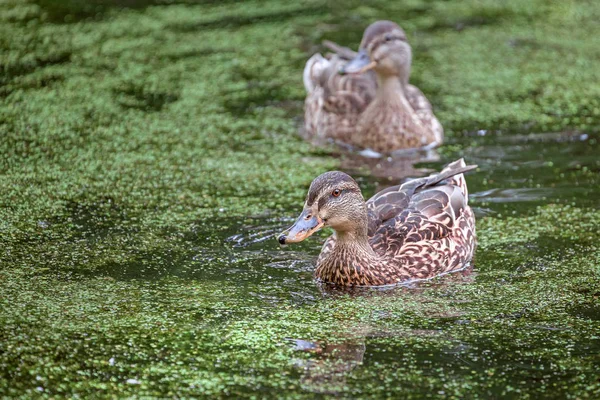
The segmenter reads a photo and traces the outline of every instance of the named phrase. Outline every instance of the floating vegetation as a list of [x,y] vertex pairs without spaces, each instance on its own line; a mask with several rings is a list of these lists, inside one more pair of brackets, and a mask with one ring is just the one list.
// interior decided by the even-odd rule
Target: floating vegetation
[[[292,5],[280,2],[9,0],[0,5],[0,274],[0,397],[33,398],[88,397],[263,397],[312,398],[323,394],[343,397],[538,398],[598,398],[600,262],[600,181],[599,174],[600,78],[597,66],[600,9],[594,2],[442,1],[324,3],[307,1]],[[304,93],[301,76],[303,63],[325,38],[356,48],[365,25],[378,18],[395,19],[405,28],[415,51],[412,78],[428,96],[447,132],[448,143],[438,150],[441,157],[418,165],[419,171],[436,170],[445,162],[462,156],[480,168],[468,177],[473,206],[485,211],[478,221],[479,246],[474,269],[424,283],[384,291],[334,292],[313,282],[313,261],[329,231],[285,251],[270,236],[294,216],[313,177],[342,165],[332,149],[314,149],[297,135]],[[390,182],[365,172],[357,177],[366,194]]]

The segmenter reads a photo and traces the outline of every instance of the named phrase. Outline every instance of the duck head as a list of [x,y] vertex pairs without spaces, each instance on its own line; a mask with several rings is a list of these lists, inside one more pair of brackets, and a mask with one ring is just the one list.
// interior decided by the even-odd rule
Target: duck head
[[380,77],[398,76],[404,82],[408,82],[412,59],[412,50],[407,40],[405,32],[396,23],[389,21],[377,21],[371,25],[365,30],[357,56],[343,67],[340,73],[345,74],[350,74],[363,73],[372,69]]
[[365,202],[359,187],[355,180],[344,172],[335,171],[325,173],[314,179],[310,186],[302,212],[294,224],[277,238],[280,244],[286,244],[300,242],[319,230],[323,227],[332,227],[337,234],[352,233],[360,233],[366,235],[367,227],[367,211]]

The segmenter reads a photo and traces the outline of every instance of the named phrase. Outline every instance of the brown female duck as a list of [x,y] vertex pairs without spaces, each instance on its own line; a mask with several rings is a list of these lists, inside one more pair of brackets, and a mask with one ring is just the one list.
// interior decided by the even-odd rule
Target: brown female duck
[[340,172],[327,172],[316,178],[311,184],[302,213],[293,226],[279,237],[279,243],[284,244],[302,241],[324,226],[332,227],[335,232],[325,243],[317,260],[316,277],[322,281],[345,286],[378,286],[428,278],[462,269],[471,261],[476,246],[474,214],[468,204],[468,192],[463,173],[473,169],[477,166],[467,166],[462,159],[450,164],[439,173],[423,178],[415,179],[398,186],[391,187],[375,195],[365,203],[358,184],[347,174]]
[[336,52],[327,59],[316,53],[307,63],[304,72],[304,83],[308,94],[305,103],[305,133],[310,138],[321,139],[328,138],[348,144],[381,152],[390,152],[395,150],[439,145],[443,140],[443,128],[433,113],[431,104],[418,88],[409,84],[412,52],[404,31],[396,24],[390,21],[378,21],[369,26],[365,31],[358,53],[330,42],[324,44]]

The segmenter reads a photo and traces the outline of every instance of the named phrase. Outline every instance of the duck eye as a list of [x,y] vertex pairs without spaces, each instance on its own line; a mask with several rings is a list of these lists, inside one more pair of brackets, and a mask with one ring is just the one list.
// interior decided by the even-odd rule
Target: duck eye
[[341,194],[341,190],[337,189],[336,189],[332,192],[332,196],[335,197],[339,197]]
[[390,35],[386,35],[385,37],[385,41],[389,41],[388,42],[392,40],[394,38]]

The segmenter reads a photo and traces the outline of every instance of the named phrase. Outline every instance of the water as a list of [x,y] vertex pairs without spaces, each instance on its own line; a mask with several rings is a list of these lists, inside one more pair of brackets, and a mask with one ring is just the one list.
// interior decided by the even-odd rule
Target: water
[[[598,133],[589,130],[531,134],[523,123],[539,119],[549,126],[579,126],[596,122],[594,13],[547,5],[488,5],[478,2],[459,8],[447,2],[362,2],[351,5],[289,5],[276,3],[161,1],[60,2],[39,0],[6,11],[5,78],[0,78],[1,128],[8,140],[0,142],[3,189],[0,228],[0,397],[126,397],[431,398],[598,398],[600,358],[599,249],[600,167]],[[297,217],[313,170],[333,158],[357,179],[366,197],[412,177],[425,175],[460,157],[480,168],[467,176],[480,241],[473,267],[435,280],[385,289],[334,290],[313,281],[314,264],[327,230],[302,243],[280,248],[275,237]],[[295,138],[304,98],[298,72],[322,38],[357,44],[368,20],[382,17],[402,20],[415,50],[414,82],[429,96],[445,125],[455,131],[442,148],[385,158],[309,148]],[[495,132],[473,129],[479,125],[503,128]]]
[[[584,240],[541,236],[479,247],[473,268],[432,281],[383,290],[332,290],[313,281],[314,261],[328,232],[323,232],[304,242],[281,249],[275,237],[290,224],[303,205],[299,203],[278,215],[234,219],[226,217],[205,223],[199,221],[178,232],[164,232],[160,235],[174,239],[172,248],[135,250],[126,261],[106,263],[88,272],[73,268],[64,278],[101,277],[118,282],[137,282],[149,296],[146,306],[159,308],[171,316],[174,300],[165,287],[165,281],[180,286],[210,283],[212,288],[227,288],[222,295],[198,292],[201,303],[184,312],[198,322],[200,331],[229,336],[239,321],[260,321],[256,331],[262,335],[271,323],[283,330],[266,339],[275,341],[277,371],[287,394],[297,393],[342,396],[428,394],[432,386],[440,397],[467,390],[485,397],[512,397],[528,391],[543,392],[559,386],[564,394],[569,382],[579,379],[587,382],[600,354],[600,338],[594,330],[600,320],[600,309],[579,299],[567,313],[573,319],[565,320],[561,310],[569,300],[554,311],[547,296],[516,301],[522,305],[509,306],[505,314],[496,302],[510,302],[512,291],[518,291],[522,281],[536,282],[555,276],[556,265],[594,252],[594,246]],[[488,219],[535,216],[537,207],[552,204],[597,208],[600,201],[598,148],[596,135],[507,136],[493,134],[458,137],[449,144],[468,143],[461,155],[480,168],[466,177],[480,227]],[[77,236],[73,240],[97,246],[109,238],[129,238],[138,231],[128,215],[108,202],[96,209],[73,204],[70,209]],[[224,374],[250,374],[257,383],[239,386],[235,394],[275,390],[262,380],[273,373],[263,365],[252,367],[254,358],[269,360],[271,356],[258,350],[234,369],[235,351],[220,347],[218,339],[214,347],[228,359],[208,367],[201,361],[183,361],[171,350],[164,351],[179,362]],[[369,173],[370,160],[357,167],[357,157],[346,154],[343,164],[352,160],[351,166],[367,197],[384,187],[402,182],[407,176]],[[424,175],[458,156],[452,153],[415,165],[383,159],[391,165],[407,165],[409,176]],[[282,318],[307,319],[298,326],[288,323],[268,322]],[[578,279],[579,273],[571,267],[561,280]],[[60,221],[41,221],[40,227],[47,230]],[[235,346],[251,346],[253,338],[243,338]],[[365,308],[358,319],[352,317],[355,307]],[[118,360],[131,358],[130,354],[116,353]],[[135,375],[126,381],[143,384]],[[585,361],[572,365],[573,356]],[[160,356],[154,355],[150,363],[160,362]],[[503,234],[512,235],[510,223]],[[309,328],[313,317],[316,331]],[[471,286],[483,292],[471,293]],[[388,371],[395,371],[391,382]],[[490,236],[484,229],[480,236]]]

